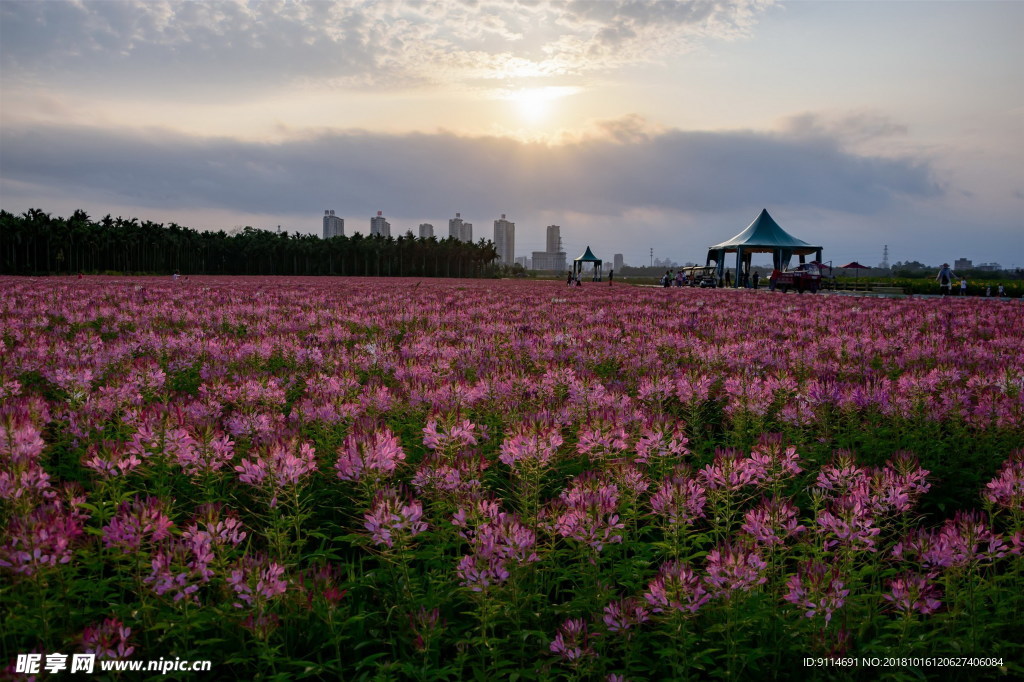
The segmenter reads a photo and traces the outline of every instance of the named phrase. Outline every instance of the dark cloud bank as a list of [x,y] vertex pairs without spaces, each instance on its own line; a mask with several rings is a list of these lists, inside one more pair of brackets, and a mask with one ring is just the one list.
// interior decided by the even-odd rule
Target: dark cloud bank
[[558,146],[524,143],[502,138],[468,138],[445,133],[389,135],[355,131],[322,133],[318,136],[277,143],[255,143],[223,138],[197,138],[161,131],[146,132],[42,126],[0,130],[0,155],[4,185],[34,187],[38,195],[52,195],[54,189],[67,196],[108,197],[133,205],[160,208],[212,208],[270,214],[304,214],[332,206],[347,215],[367,215],[380,208],[394,215],[447,215],[455,209],[482,216],[496,212],[563,211],[614,216],[635,208],[691,212],[724,212],[740,206],[789,204],[866,215],[879,212],[899,196],[932,197],[940,192],[928,163],[912,159],[858,156],[845,151],[832,137],[742,132],[693,132],[625,133]]

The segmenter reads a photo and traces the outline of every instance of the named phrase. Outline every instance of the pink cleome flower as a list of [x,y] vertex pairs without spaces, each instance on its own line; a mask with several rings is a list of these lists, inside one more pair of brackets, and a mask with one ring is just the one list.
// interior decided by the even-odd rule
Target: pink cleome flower
[[649,583],[644,597],[654,613],[666,613],[675,611],[693,614],[712,597],[697,574],[684,562],[670,561],[663,564],[659,570],[658,576]]
[[849,593],[840,577],[838,569],[834,566],[829,566],[819,561],[813,560],[798,567],[798,571],[787,580],[788,593],[782,598],[804,610],[804,616],[810,619],[820,614],[824,616],[825,623],[829,623],[835,610],[842,608]]
[[427,530],[428,526],[423,518],[423,507],[420,501],[407,495],[403,495],[396,489],[389,486],[377,492],[370,509],[369,513],[364,514],[364,528],[370,532],[372,541],[378,545],[394,547],[396,538],[406,539],[411,538]]
[[351,481],[358,481],[365,476],[370,475],[385,477],[393,474],[401,462],[405,461],[406,456],[396,436],[389,429],[385,428],[366,437],[355,435],[348,436],[343,445],[338,450],[338,458],[335,465],[339,479]]

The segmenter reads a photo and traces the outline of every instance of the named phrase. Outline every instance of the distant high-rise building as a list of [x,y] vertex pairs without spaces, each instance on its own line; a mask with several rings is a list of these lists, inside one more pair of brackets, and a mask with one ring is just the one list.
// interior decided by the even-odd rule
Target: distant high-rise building
[[432,224],[428,223],[423,223],[419,225],[419,237],[425,239],[429,238],[434,237],[434,228]]
[[530,258],[525,256],[515,257],[515,263],[522,266],[525,269],[531,269],[531,263]]
[[563,251],[560,233],[560,226],[556,225],[549,225],[546,229],[546,252],[551,253],[555,253]]
[[515,224],[507,220],[505,214],[501,214],[501,218],[494,221],[494,236],[493,240],[498,254],[500,263],[510,265],[514,263],[515,247]]
[[624,265],[624,259],[623,254],[613,254],[613,269],[617,270],[621,270]]
[[472,223],[465,222],[461,217],[461,213],[456,212],[456,217],[449,220],[449,237],[453,237],[462,241],[469,242],[473,242],[472,227]]
[[955,259],[954,266],[954,271],[965,270],[969,270],[973,268],[973,264],[972,260],[963,258]]
[[543,271],[562,271],[566,270],[566,252],[542,252],[534,251],[532,254],[532,269]]
[[370,232],[371,236],[376,235],[380,235],[386,237],[390,237],[390,223],[386,221],[382,215],[382,211],[378,211],[376,216],[371,218],[370,223]]
[[344,219],[336,216],[334,210],[325,210],[323,221],[323,239],[329,239],[336,236],[344,236]]

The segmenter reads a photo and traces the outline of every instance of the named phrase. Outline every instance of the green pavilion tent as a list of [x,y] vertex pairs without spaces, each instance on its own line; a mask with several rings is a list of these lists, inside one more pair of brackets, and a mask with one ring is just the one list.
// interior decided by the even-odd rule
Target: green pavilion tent
[[603,261],[595,256],[588,245],[583,254],[573,260],[573,274],[581,273],[585,264],[590,263],[593,267],[593,281],[600,281],[602,276]]
[[714,261],[718,278],[722,282],[725,265],[725,254],[736,253],[736,276],[734,280],[734,287],[740,286],[740,272],[749,272],[752,253],[772,253],[774,269],[785,270],[788,266],[793,255],[798,255],[800,263],[804,263],[806,255],[815,254],[815,261],[821,262],[822,246],[812,245],[794,237],[785,231],[770,215],[765,208],[748,227],[738,234],[725,242],[709,247],[706,265],[710,266]]

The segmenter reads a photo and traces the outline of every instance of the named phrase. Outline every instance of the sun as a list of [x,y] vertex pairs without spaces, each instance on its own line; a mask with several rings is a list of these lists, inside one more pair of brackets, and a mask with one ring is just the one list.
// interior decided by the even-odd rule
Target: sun
[[516,105],[520,116],[528,123],[535,124],[542,122],[550,112],[552,97],[541,88],[522,89],[515,93],[512,98]]
[[564,86],[546,86],[542,87],[523,88],[506,92],[503,98],[515,104],[516,108],[521,119],[525,122],[532,125],[542,124],[552,115],[556,101],[577,92],[579,88]]

